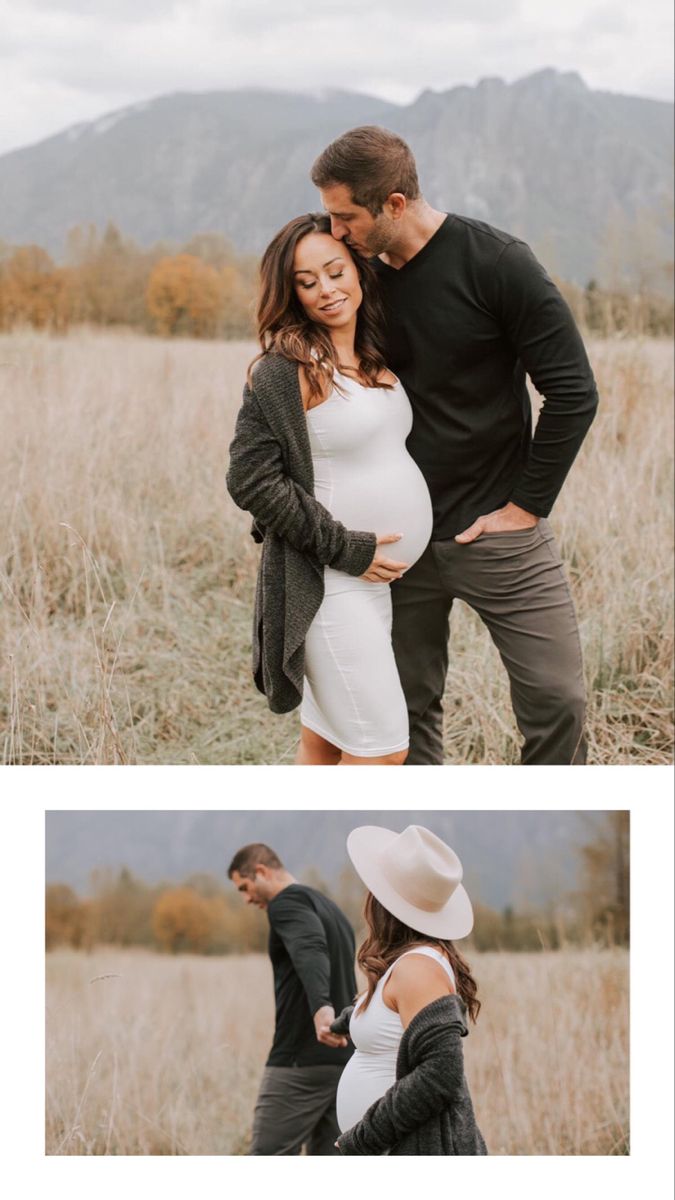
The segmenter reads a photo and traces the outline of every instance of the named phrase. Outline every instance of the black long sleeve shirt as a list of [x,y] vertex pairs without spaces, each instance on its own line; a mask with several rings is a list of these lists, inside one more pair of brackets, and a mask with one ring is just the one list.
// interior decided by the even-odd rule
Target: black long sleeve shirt
[[[398,270],[373,259],[386,312],[386,363],[399,376],[412,402],[414,420],[407,448],[421,469],[431,493],[434,516],[433,539],[451,538],[469,526],[475,519],[511,501],[539,517],[548,515],[598,407],[597,391],[584,346],[571,313],[559,291],[525,243],[482,222],[449,214],[434,235],[410,261]],[[544,401],[533,438],[526,372]]]
[[356,991],[354,968],[355,945],[353,932],[346,918],[337,905],[319,892],[305,885],[294,883],[283,889],[268,905],[267,912],[270,924],[269,953],[273,968],[276,1009],[274,1041],[267,1061],[267,1066],[345,1065],[351,1055],[353,1047],[334,1048],[323,1045],[316,1040],[313,1016],[323,1005],[332,1005],[337,1014],[352,1001]]

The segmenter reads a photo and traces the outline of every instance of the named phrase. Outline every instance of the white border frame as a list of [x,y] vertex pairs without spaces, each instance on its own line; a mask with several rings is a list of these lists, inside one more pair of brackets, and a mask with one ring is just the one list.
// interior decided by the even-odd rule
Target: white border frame
[[[389,1196],[408,1196],[422,1187],[431,1194],[461,1191],[473,1200],[508,1189],[522,1199],[569,1200],[570,1188],[582,1196],[610,1187],[613,1200],[629,1200],[640,1186],[659,1198],[673,1193],[673,770],[668,767],[613,767],[569,768],[447,767],[440,772],[352,769],[346,800],[344,775],[333,768],[320,774],[277,767],[3,768],[5,871],[5,933],[8,938],[2,994],[5,1065],[2,1098],[5,1178],[11,1172],[21,1182],[19,1194],[46,1195],[52,1200],[119,1199],[120,1187],[157,1192],[165,1200],[192,1192],[293,1188],[296,1195],[347,1200],[384,1185]],[[347,1160],[327,1173],[316,1160],[300,1158],[276,1167],[268,1160],[237,1158],[61,1158],[44,1156],[44,975],[43,964],[44,828],[47,809],[391,809],[412,807],[411,794],[422,809],[540,810],[627,809],[631,810],[631,1157],[492,1157],[476,1160],[458,1159],[447,1165],[402,1160],[391,1174],[372,1159]]]

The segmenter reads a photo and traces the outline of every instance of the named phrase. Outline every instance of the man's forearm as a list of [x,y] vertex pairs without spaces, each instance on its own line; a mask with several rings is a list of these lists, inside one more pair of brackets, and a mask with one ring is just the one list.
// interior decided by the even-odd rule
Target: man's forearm
[[274,910],[270,918],[277,933],[282,939],[295,971],[306,995],[312,1017],[320,1008],[333,1003],[330,991],[331,967],[325,934],[318,916],[307,907],[294,901],[292,897],[283,898],[283,894],[275,903]]
[[537,517],[548,516],[595,415],[598,399],[594,378],[584,344],[569,307],[555,284],[526,245],[514,241],[501,255],[495,276],[497,311],[505,333],[537,391],[544,400],[527,458],[513,485],[508,500]]
[[306,994],[310,1010],[313,1017],[319,1010],[328,1006],[332,1007],[332,1001],[330,993],[330,961],[326,952],[310,943],[295,948],[291,956],[295,970]]
[[563,401],[550,395],[544,403],[530,448],[527,461],[509,497],[510,502],[538,517],[548,516],[595,416],[598,403],[597,389],[591,375],[586,392],[571,404],[568,399]]

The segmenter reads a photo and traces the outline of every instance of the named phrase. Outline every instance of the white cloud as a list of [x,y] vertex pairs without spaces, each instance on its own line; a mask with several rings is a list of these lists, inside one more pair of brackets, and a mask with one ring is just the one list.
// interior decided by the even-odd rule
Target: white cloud
[[121,18],[128,20],[146,19],[148,15],[154,13],[158,15],[176,10],[179,6],[181,0],[142,0],[142,4],[137,0],[29,0],[20,4],[13,4],[14,9],[20,7],[38,12],[42,11],[67,15],[81,15],[96,18],[107,17]]
[[363,0],[324,0],[309,6],[305,0],[285,0],[280,4],[271,4],[269,0],[231,0],[225,5],[215,0],[202,0],[201,11],[216,20],[224,18],[231,31],[256,29],[260,35],[281,25],[307,26],[315,22],[338,27],[343,31],[347,29],[358,31],[363,21],[373,17],[380,27],[394,23],[413,25],[422,22],[430,29],[436,24],[452,23],[478,25],[490,22],[504,22],[516,15],[520,7],[520,0],[475,0],[469,5],[466,0],[418,0],[417,4],[408,0],[371,0],[366,9]]
[[668,0],[642,0],[637,10],[633,0],[567,0],[557,5],[537,0],[389,0],[317,0],[309,7],[305,0],[41,0],[0,0],[0,64],[13,107],[0,112],[0,151],[47,136],[65,126],[162,93],[252,86],[307,91],[330,87],[371,92],[399,102],[410,102],[423,88],[445,89],[495,74],[509,81],[546,66],[578,71],[591,87],[668,98],[672,95],[672,13]]

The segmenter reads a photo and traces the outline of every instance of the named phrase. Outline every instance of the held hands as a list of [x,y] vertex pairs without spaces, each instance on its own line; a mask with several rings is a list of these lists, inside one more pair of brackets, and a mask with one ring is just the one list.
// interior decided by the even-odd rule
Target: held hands
[[[374,557],[368,569],[360,578],[375,583],[388,583],[400,578],[403,571],[407,568],[408,564],[388,558],[376,550]],[[401,534],[380,535],[377,539],[377,546],[395,543],[401,539]]]
[[331,1033],[330,1028],[331,1023],[335,1020],[335,1012],[332,1006],[326,1005],[321,1008],[315,1013],[313,1018],[316,1035],[318,1041],[323,1044],[334,1048],[347,1046],[348,1042],[346,1037]]
[[521,530],[534,527],[538,523],[539,518],[509,501],[505,506],[479,518],[469,527],[455,537],[455,541],[462,544],[468,544],[476,540],[484,533],[495,533]]

